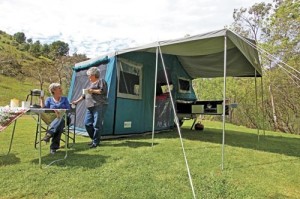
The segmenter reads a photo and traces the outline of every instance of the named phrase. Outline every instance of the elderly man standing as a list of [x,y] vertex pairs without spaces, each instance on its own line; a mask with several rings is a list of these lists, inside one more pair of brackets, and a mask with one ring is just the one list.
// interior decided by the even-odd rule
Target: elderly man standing
[[85,100],[86,107],[87,109],[84,122],[85,126],[90,138],[93,140],[90,144],[89,142],[90,148],[95,148],[99,145],[101,132],[103,131],[103,126],[104,114],[106,110],[107,102],[107,85],[104,79],[100,79],[100,70],[96,67],[92,67],[86,71],[89,78],[90,84],[88,88],[83,90],[86,91],[76,100],[71,103],[76,104],[83,100]]

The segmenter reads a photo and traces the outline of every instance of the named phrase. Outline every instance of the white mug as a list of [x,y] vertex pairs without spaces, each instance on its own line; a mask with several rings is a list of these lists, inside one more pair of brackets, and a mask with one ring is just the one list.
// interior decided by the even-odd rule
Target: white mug
[[86,94],[84,95],[88,94],[88,90],[90,89],[82,89],[82,94]]

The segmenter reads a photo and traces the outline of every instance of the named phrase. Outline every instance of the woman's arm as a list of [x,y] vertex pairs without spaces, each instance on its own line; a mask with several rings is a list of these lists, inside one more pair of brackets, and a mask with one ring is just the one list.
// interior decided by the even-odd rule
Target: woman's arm
[[91,94],[102,94],[102,90],[100,89],[88,89],[88,93]]

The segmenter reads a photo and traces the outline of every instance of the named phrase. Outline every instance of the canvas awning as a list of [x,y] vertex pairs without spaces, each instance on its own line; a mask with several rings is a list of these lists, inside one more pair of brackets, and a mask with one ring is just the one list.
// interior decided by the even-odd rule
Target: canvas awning
[[[160,46],[163,53],[177,56],[183,67],[192,78],[200,78],[223,77],[224,63],[224,37],[227,36],[227,76],[242,77],[250,77],[261,76],[262,72],[260,64],[257,50],[243,40],[242,38],[231,31],[226,29],[220,30],[175,40],[170,40],[157,42],[140,47],[127,49],[116,52],[116,54],[122,54],[130,52],[139,51],[155,53],[158,46]],[[250,40],[251,42],[255,42]]]

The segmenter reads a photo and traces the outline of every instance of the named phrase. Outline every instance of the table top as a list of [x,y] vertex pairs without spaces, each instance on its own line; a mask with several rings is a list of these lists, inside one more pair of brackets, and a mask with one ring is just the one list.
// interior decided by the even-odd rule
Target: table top
[[11,107],[5,106],[7,107],[0,107],[0,132],[7,128],[8,126],[20,117],[27,112],[38,113],[52,113],[56,111],[63,113],[67,111],[69,109],[57,109],[39,108],[27,108],[15,107]]
[[64,112],[68,110],[69,109],[56,109],[42,108],[31,108],[27,111],[35,113],[52,113],[56,111],[60,112]]
[[28,109],[16,108],[4,107],[0,107],[0,132],[7,128],[9,125],[17,119],[28,111]]

